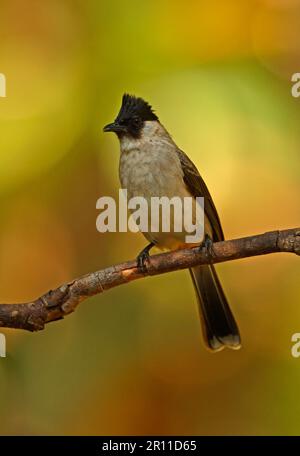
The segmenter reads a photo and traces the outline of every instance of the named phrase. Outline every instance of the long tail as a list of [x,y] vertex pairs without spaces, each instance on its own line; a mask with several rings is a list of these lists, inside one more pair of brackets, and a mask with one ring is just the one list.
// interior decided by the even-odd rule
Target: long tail
[[209,349],[216,351],[223,349],[226,346],[232,349],[239,349],[241,345],[239,330],[233,315],[228,304],[227,300],[213,265],[202,265],[190,269],[198,300],[200,317],[205,341]]

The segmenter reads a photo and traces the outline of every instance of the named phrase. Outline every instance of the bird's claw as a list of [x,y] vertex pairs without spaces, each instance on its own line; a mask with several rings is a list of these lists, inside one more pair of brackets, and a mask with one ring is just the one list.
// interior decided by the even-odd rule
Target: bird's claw
[[155,245],[152,243],[150,243],[141,251],[137,258],[137,264],[138,268],[142,273],[146,273],[147,271],[146,263],[149,259],[149,253],[150,249]]
[[209,235],[206,234],[203,242],[200,247],[201,253],[204,253],[206,257],[209,261],[212,261],[214,259],[215,255],[215,253],[213,247],[213,242]]
[[147,272],[146,262],[148,261],[149,257],[149,252],[142,251],[138,256],[137,259],[137,265],[139,270],[143,273]]

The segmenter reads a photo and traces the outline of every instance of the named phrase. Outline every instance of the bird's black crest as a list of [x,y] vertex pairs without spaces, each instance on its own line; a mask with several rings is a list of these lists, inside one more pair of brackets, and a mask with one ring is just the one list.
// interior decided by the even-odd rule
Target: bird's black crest
[[152,109],[152,107],[145,101],[142,98],[133,96],[128,94],[124,94],[122,100],[122,105],[119,113],[116,119],[116,121],[128,120],[134,118],[138,118],[144,121],[151,121],[158,120],[158,118]]

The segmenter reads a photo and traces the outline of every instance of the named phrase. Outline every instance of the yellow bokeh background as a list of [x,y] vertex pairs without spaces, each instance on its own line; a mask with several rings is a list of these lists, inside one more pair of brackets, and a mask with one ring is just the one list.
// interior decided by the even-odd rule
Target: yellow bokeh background
[[[10,303],[30,300],[72,278],[136,256],[146,242],[140,234],[126,233],[99,234],[96,230],[96,200],[103,195],[118,196],[118,139],[102,133],[102,127],[116,116],[124,91],[147,98],[179,146],[191,156],[210,188],[228,238],[299,226],[300,204],[300,99],[291,97],[291,75],[300,71],[300,0],[214,0],[210,1],[154,0],[150,1],[54,0],[13,0],[0,3],[0,72],[7,76],[6,98],[0,98],[0,301]],[[148,279],[117,288],[84,302],[74,314],[36,334],[0,329],[7,336],[7,358],[0,358],[0,434],[136,434],[227,435],[300,434],[298,395],[300,361],[291,356],[291,335],[300,331],[300,311],[299,258],[281,253],[218,265],[218,270],[242,332],[243,348],[238,352],[207,353],[202,343],[194,293],[186,270]]]

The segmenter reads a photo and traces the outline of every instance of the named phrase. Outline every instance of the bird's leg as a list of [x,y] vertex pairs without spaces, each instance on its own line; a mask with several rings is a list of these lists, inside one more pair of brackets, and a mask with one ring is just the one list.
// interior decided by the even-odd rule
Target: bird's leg
[[215,253],[213,247],[213,242],[211,238],[208,234],[205,234],[204,240],[200,247],[201,252],[203,252],[206,256],[210,263],[214,258],[215,256]]
[[137,258],[138,270],[139,268],[142,272],[146,272],[146,268],[145,263],[149,258],[149,252],[151,249],[155,244],[151,242],[140,252]]

